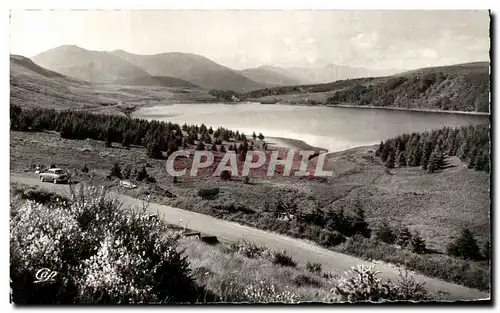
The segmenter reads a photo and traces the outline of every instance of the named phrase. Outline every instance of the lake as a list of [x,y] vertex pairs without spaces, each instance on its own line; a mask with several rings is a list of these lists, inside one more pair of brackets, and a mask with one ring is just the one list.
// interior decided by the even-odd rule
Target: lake
[[257,134],[261,131],[265,136],[294,138],[301,140],[313,146],[324,148],[332,152],[339,151],[359,146],[375,144],[381,141],[403,133],[418,132],[440,128],[446,126],[457,126],[486,123],[490,120],[488,115],[481,115],[429,112],[376,109],[329,107],[321,107],[281,105],[243,104],[176,104],[142,108],[133,113],[133,117],[168,121],[181,124],[203,124],[216,128],[220,126],[250,135],[254,130]]

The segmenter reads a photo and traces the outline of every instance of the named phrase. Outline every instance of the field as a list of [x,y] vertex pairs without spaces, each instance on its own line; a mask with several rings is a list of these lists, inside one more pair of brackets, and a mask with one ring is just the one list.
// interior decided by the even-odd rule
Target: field
[[225,302],[240,302],[243,298],[242,294],[244,289],[251,285],[262,281],[276,286],[277,290],[293,290],[300,302],[327,302],[332,300],[330,290],[336,282],[335,278],[325,278],[322,273],[312,273],[307,270],[305,264],[299,264],[295,267],[282,266],[261,258],[249,258],[230,250],[228,246],[222,245],[212,246],[197,240],[182,240],[180,247],[190,261],[190,267],[196,282],[219,296]]

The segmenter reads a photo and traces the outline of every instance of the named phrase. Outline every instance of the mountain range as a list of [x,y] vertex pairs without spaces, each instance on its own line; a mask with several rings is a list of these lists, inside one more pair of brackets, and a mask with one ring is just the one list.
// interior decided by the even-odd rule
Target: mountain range
[[105,51],[92,51],[73,45],[64,45],[41,53],[31,58],[35,63],[47,69],[67,76],[94,83],[134,84],[139,85],[173,87],[200,87],[204,89],[230,90],[238,92],[245,92],[272,87],[323,83],[352,78],[384,76],[394,74],[398,70],[376,71],[364,68],[358,68],[334,65],[330,65],[322,67],[276,67],[267,65],[240,70],[234,70],[219,64],[203,56],[189,53],[172,52],[149,55],[142,55],[130,53],[123,50]]
[[[37,55],[31,60],[23,56],[11,55],[10,85],[11,89],[11,103],[42,107],[55,107],[98,108],[125,105],[150,105],[170,103],[229,102],[235,94],[239,100],[267,103],[322,105],[350,105],[461,111],[489,112],[490,80],[490,67],[488,62],[480,62],[419,69],[386,76],[378,76],[386,73],[338,66],[329,66],[321,68],[285,68],[266,66],[242,70],[232,70],[201,56],[181,53],[169,53],[146,56],[133,54],[120,50],[109,52],[90,51],[74,46],[62,46]],[[309,83],[330,79],[335,81],[326,83]],[[342,79],[363,75],[367,77]]]

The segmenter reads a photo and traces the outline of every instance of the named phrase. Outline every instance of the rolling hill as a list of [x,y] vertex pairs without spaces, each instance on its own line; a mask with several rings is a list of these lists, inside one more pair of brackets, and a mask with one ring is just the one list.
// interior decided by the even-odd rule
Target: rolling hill
[[294,85],[315,84],[328,83],[340,80],[352,79],[366,77],[375,77],[386,76],[401,72],[401,70],[392,69],[384,70],[375,70],[364,68],[341,66],[334,64],[330,64],[325,66],[297,67],[283,67],[265,66],[264,68],[289,78],[300,83],[288,84],[282,84],[285,85]]
[[489,112],[489,95],[490,89],[489,62],[477,62],[464,64],[419,69],[384,77],[369,77],[336,81],[332,83],[278,87],[253,91],[239,96],[242,99],[271,103],[279,103],[297,104],[373,106],[412,109],[444,110],[455,111]]
[[23,107],[33,107],[63,109],[78,109],[99,110],[107,112],[119,112],[120,106],[135,106],[161,104],[177,102],[206,102],[213,98],[206,91],[190,83],[177,78],[144,76],[128,80],[128,84],[108,84],[93,83],[63,75],[59,73],[46,69],[36,64],[31,60],[25,57],[17,55],[10,55],[10,104]]
[[68,107],[82,107],[85,99],[74,94],[71,89],[74,87],[86,88],[89,84],[83,81],[65,76],[56,72],[48,70],[35,64],[33,61],[25,57],[17,55],[10,55],[10,101],[11,105],[15,105],[45,107],[57,107],[61,106]]
[[244,69],[245,70],[239,70],[238,73],[252,80],[266,85],[273,86],[282,86],[299,85],[305,83],[300,80],[288,77],[286,73],[281,72],[282,69],[280,68],[269,66],[260,66],[260,67]]
[[41,53],[31,58],[35,63],[43,67],[68,76],[95,83],[126,83],[127,81],[142,77],[149,76],[149,74],[140,68],[114,55],[107,52],[86,50],[77,46],[69,45],[65,45]]
[[142,69],[151,75],[156,76],[167,76],[179,78],[190,82],[201,87],[208,89],[231,90],[239,92],[245,92],[262,88],[267,87],[265,84],[261,84],[239,74],[231,69],[218,64],[200,55],[174,52],[151,55],[140,55],[134,54],[121,50],[116,50],[109,53],[121,58]]
[[182,79],[166,76],[144,76],[129,80],[125,83],[129,85],[142,86],[155,86],[170,87],[193,88],[200,88],[200,87]]

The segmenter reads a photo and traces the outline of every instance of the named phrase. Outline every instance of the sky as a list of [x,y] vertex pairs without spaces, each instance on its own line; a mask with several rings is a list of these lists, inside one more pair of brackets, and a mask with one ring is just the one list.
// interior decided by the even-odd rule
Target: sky
[[61,45],[76,45],[89,50],[109,51],[119,49],[138,54],[152,54],[168,52],[181,52],[201,54],[218,63],[234,69],[252,68],[262,65],[286,66],[323,66],[330,64],[377,69],[408,69],[489,60],[489,15],[487,11],[337,11],[330,10],[314,11],[193,11],[71,10],[57,10],[11,11],[10,22],[10,53],[30,57]]

